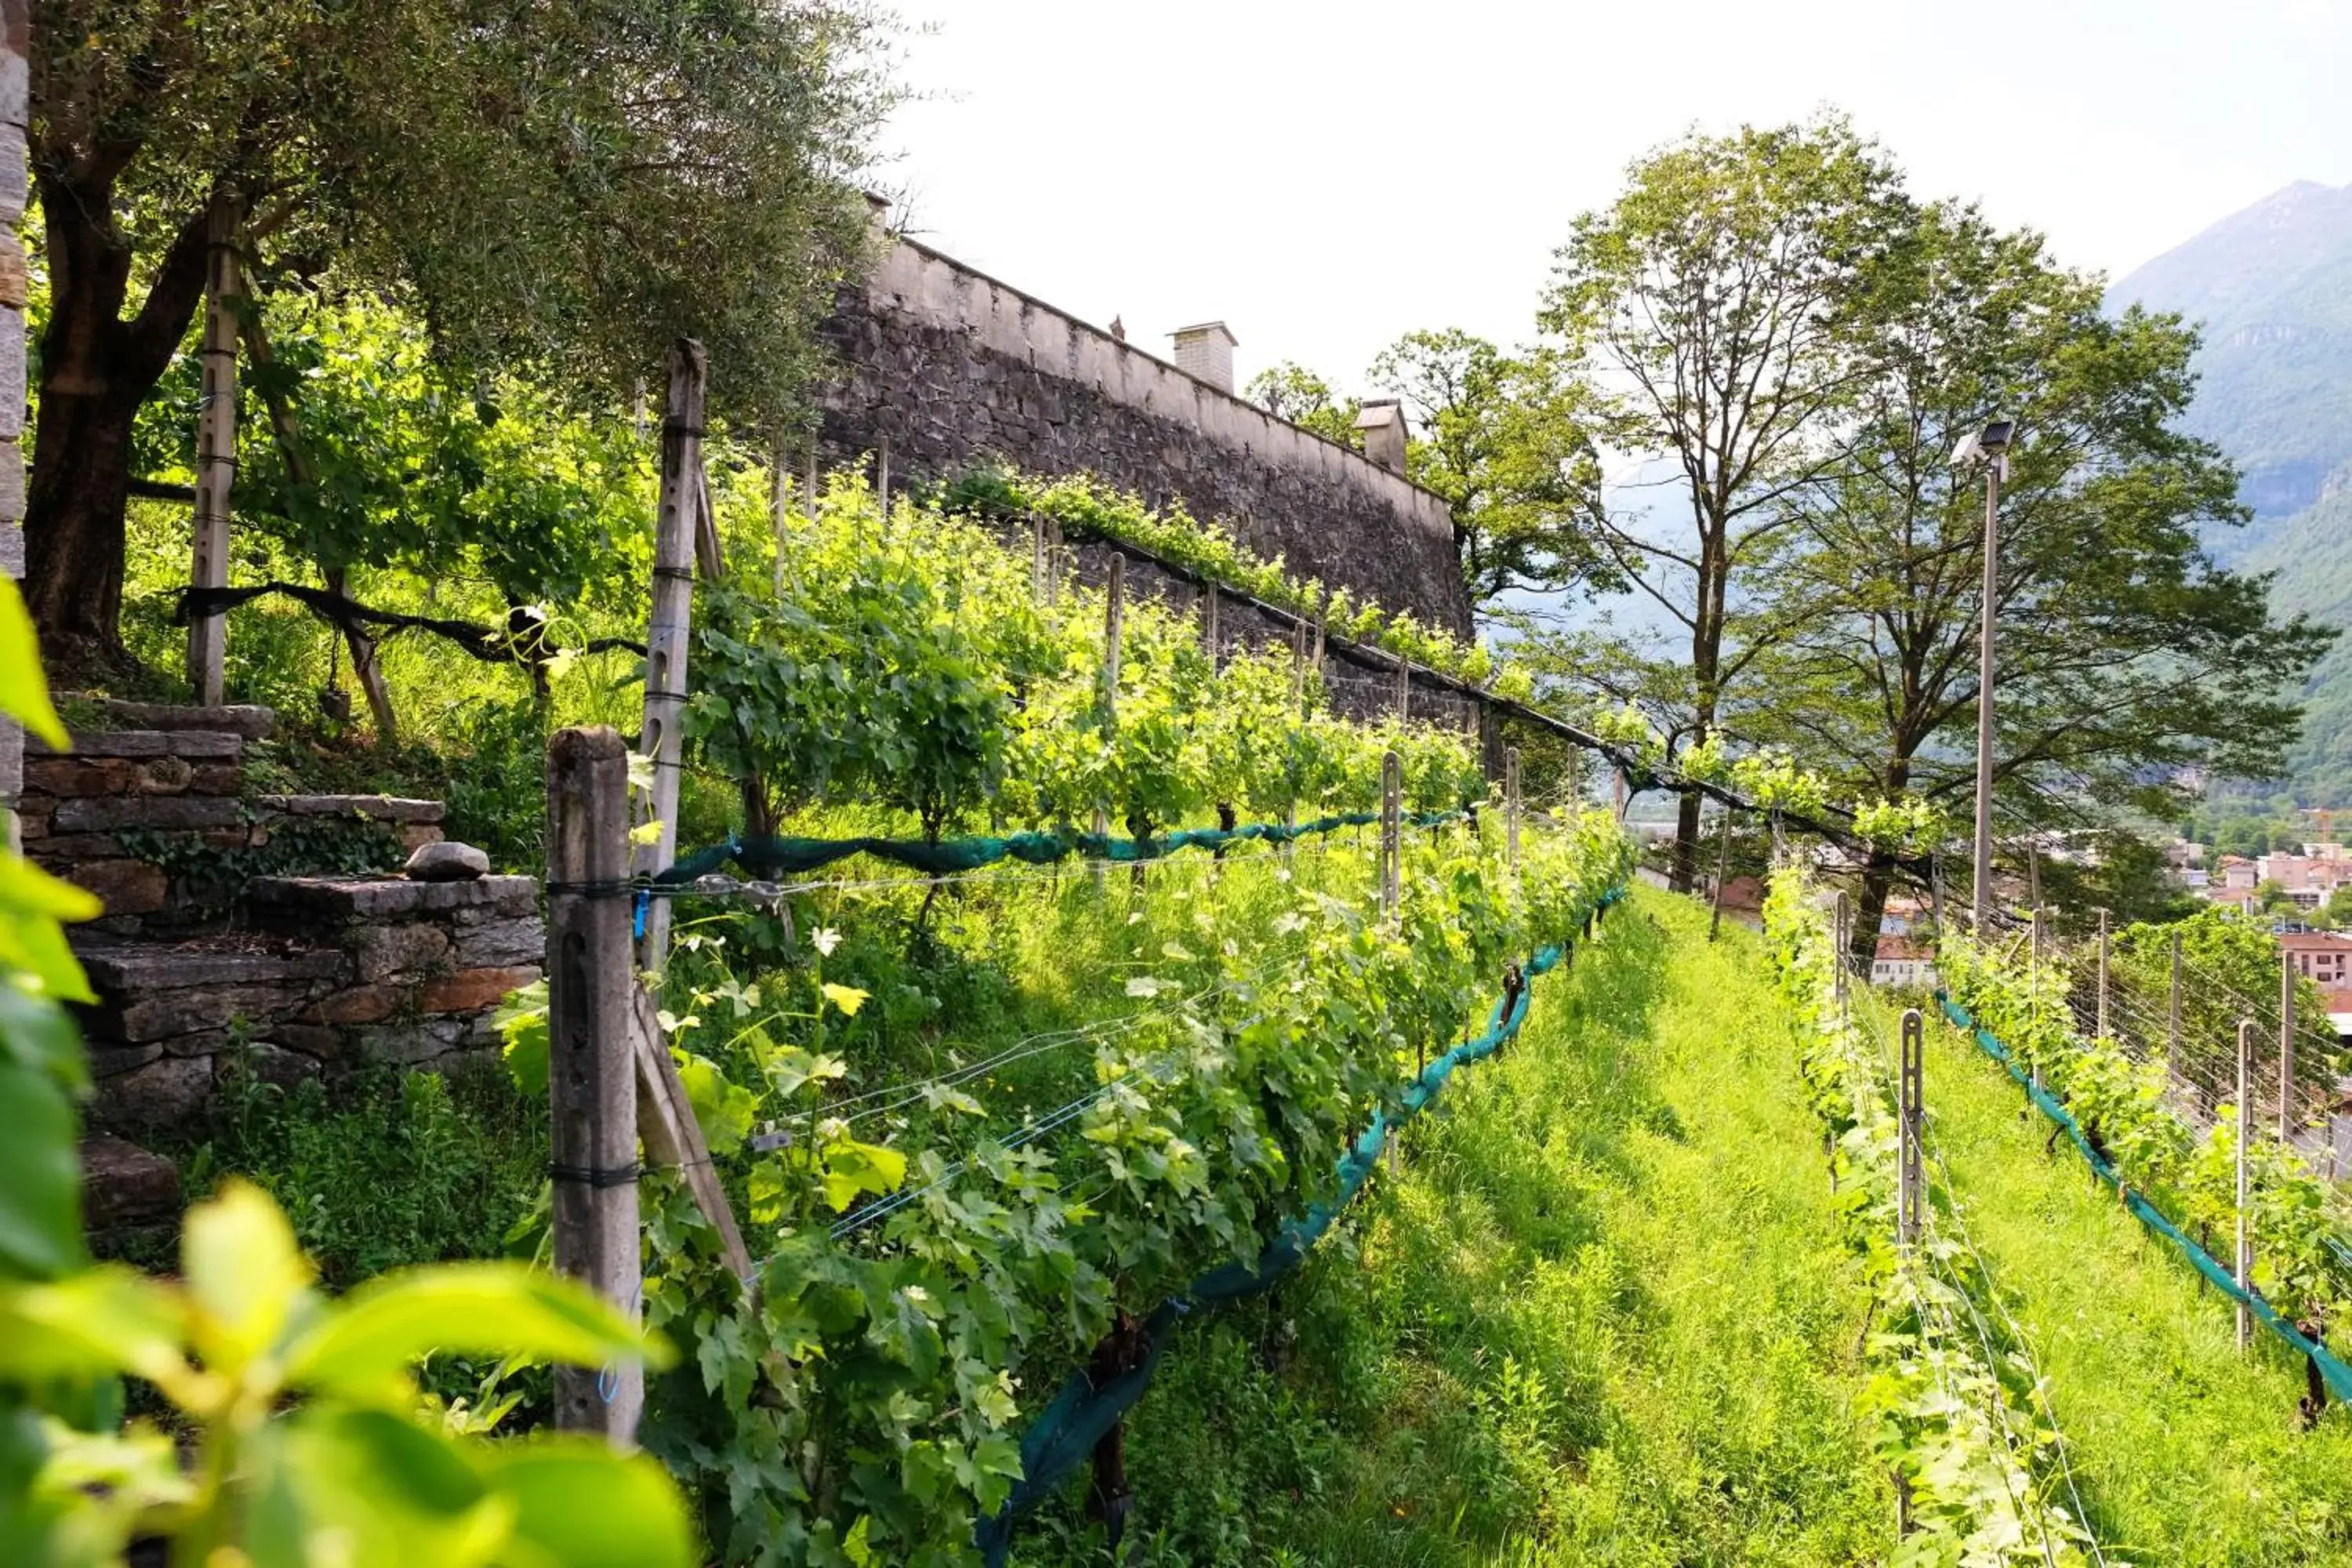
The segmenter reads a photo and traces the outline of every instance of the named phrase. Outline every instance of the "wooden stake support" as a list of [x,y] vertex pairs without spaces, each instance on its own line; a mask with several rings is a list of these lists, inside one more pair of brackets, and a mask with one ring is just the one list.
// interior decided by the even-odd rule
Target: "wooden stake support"
[[[630,1040],[633,992],[630,900],[622,895],[628,860],[627,752],[619,733],[600,726],[561,730],[551,741],[547,756],[549,880],[546,948],[549,1006],[553,1248],[556,1270],[581,1280],[634,1321],[641,1308],[635,1071]],[[643,1403],[643,1369],[633,1365],[594,1369],[558,1366],[554,1373],[555,1422],[560,1429],[601,1433],[621,1447],[632,1445]]]
[[659,1022],[654,999],[642,984],[633,984],[629,1024],[639,1128],[648,1166],[677,1169],[683,1176],[699,1208],[718,1232],[731,1272],[749,1288],[754,1268]]
[[1718,861],[1713,891],[1708,940],[1711,943],[1718,939],[1724,899],[1732,823],[1732,813],[1727,806],[1723,809],[1719,840]]
[[2295,977],[2294,958],[2282,942],[2281,962],[2281,1016],[2279,1037],[2279,1100],[2277,1117],[2277,1135],[2282,1145],[2290,1145],[2294,1118],[2294,1108]]

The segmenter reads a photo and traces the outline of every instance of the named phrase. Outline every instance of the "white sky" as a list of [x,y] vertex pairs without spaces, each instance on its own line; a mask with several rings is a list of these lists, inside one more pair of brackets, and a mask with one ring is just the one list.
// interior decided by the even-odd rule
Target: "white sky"
[[911,229],[952,255],[1097,324],[1122,314],[1131,341],[1164,354],[1171,328],[1223,317],[1238,336],[1237,375],[1294,358],[1356,392],[1370,355],[1408,329],[1460,325],[1508,343],[1527,337],[1551,254],[1577,213],[1612,199],[1629,158],[1688,129],[1784,121],[1834,104],[1898,155],[1917,195],[1980,197],[1996,221],[2042,228],[2063,261],[2118,275],[2294,179],[2352,184],[2352,0],[1986,0],[1937,8],[1891,0],[1684,0],[1672,5],[1295,0],[896,0],[917,32],[903,44],[905,79],[926,97],[898,115],[880,183],[905,195]]

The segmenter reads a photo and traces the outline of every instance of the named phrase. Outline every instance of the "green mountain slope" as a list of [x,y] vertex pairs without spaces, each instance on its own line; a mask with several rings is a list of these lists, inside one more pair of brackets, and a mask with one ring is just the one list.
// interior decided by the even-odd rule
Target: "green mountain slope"
[[2263,521],[2242,533],[2213,541],[2229,556],[2250,552],[2270,536],[2265,522],[2287,518],[2316,502],[2329,476],[2352,461],[2352,422],[2343,412],[2352,395],[2352,187],[2334,189],[2305,182],[2287,187],[2222,221],[2115,283],[2108,299],[2116,309],[2134,302],[2180,313],[2201,326],[2206,341],[2197,361],[2201,381],[2189,426],[2223,447],[2246,472],[2244,496]]

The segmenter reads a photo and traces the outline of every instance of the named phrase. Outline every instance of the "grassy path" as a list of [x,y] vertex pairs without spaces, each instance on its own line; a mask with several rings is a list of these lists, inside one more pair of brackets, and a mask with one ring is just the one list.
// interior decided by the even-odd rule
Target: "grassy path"
[[[1700,911],[1643,891],[1568,973],[1540,982],[1528,1034],[1500,1058],[1461,1075],[1411,1139],[1402,1177],[1385,1181],[1294,1287],[1180,1335],[1132,1423],[1129,1450],[1143,1561],[1175,1563],[1461,1564],[1853,1564],[1882,1556],[1891,1506],[1851,1410],[1864,1305],[1838,1233],[1814,1122],[1801,1101],[1788,1031],[1751,935],[1735,931],[1709,948]],[[1087,1561],[1083,1527],[1066,1510],[1043,1521],[1020,1551],[1025,1562]]]
[[2239,1568],[2352,1563],[2352,1414],[2338,1408],[2309,1433],[2295,1428],[2303,1372],[2264,1339],[2253,1355],[2238,1355],[2231,1307],[2095,1184],[2071,1146],[2044,1153],[2050,1126],[2038,1113],[2023,1114],[2023,1098],[2000,1068],[1951,1027],[1930,1024],[1926,1068],[1932,1144],[1939,1146],[1959,1197],[1961,1215],[2047,1377],[2090,1523],[2109,1552],[2136,1563]]

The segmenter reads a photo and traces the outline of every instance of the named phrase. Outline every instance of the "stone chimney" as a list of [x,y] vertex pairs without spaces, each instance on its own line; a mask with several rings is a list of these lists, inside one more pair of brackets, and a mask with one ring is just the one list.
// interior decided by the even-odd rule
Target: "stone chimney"
[[1364,455],[1377,465],[1402,476],[1406,471],[1407,424],[1399,401],[1393,398],[1365,401],[1354,426],[1362,434]]
[[1232,350],[1238,342],[1224,323],[1219,320],[1181,329],[1172,333],[1175,363],[1179,369],[1230,395],[1234,392]]

